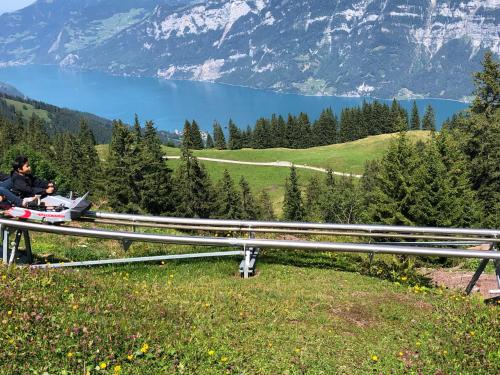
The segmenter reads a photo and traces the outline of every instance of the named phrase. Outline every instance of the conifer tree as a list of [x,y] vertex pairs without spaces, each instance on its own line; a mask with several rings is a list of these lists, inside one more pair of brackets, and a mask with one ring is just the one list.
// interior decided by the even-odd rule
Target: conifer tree
[[415,148],[408,140],[405,133],[400,133],[397,139],[391,142],[387,151],[380,163],[380,170],[376,177],[370,199],[370,204],[367,208],[368,216],[372,222],[391,225],[413,225],[409,211],[412,204],[412,176],[415,169],[416,163],[413,157],[415,153]]
[[203,140],[202,137],[200,129],[196,121],[194,119],[191,124],[191,131],[190,133],[191,139],[190,143],[192,144],[192,149],[199,150],[204,148]]
[[192,149],[194,148],[192,131],[191,124],[187,119],[184,124],[182,142],[182,147],[188,149]]
[[207,133],[206,146],[207,149],[213,149],[214,147],[214,142],[211,135],[209,134],[211,133]]
[[242,176],[239,182],[239,184],[241,191],[241,205],[242,213],[241,218],[245,220],[256,220],[259,215],[257,204],[254,198],[249,185],[245,178]]
[[474,90],[475,98],[471,107],[471,112],[478,114],[484,113],[489,118],[496,110],[500,108],[500,63],[494,59],[493,53],[491,51],[487,51],[484,56],[482,63],[483,68],[482,71],[474,73],[475,92]]
[[257,201],[257,205],[258,217],[260,220],[267,221],[275,221],[276,217],[273,208],[272,202],[270,198],[268,193],[264,190],[262,190],[258,197]]
[[226,149],[227,145],[226,144],[226,140],[222,129],[220,125],[216,120],[213,125],[214,143],[216,149],[222,150]]
[[139,143],[142,137],[141,131],[141,127],[138,116],[139,115],[135,114],[134,117],[133,134],[137,143]]
[[139,185],[140,191],[140,205],[143,210],[151,214],[156,215],[174,212],[174,202],[171,169],[167,167],[163,154],[159,137],[152,121],[147,121],[145,125],[144,134],[142,142],[142,153],[140,161],[142,172],[142,180]]
[[233,119],[230,119],[228,125],[229,137],[228,144],[228,148],[232,150],[241,149],[242,147],[242,135],[240,129],[236,126],[232,120]]
[[290,169],[290,175],[286,182],[285,187],[285,191],[283,207],[283,213],[285,221],[300,221],[304,219],[305,215],[303,203],[299,184],[298,183],[298,178],[296,173],[296,169],[293,165]]
[[175,172],[174,177],[176,216],[208,218],[213,208],[213,201],[214,197],[211,184],[206,171],[199,163],[196,157],[194,157],[189,149],[182,147],[181,154],[180,163]]
[[306,189],[306,195],[304,208],[307,219],[311,221],[320,221],[323,219],[322,208],[322,200],[325,193],[325,187],[323,182],[314,174],[309,180]]
[[363,201],[361,191],[359,185],[355,184],[352,177],[342,177],[330,188],[327,189],[325,194],[322,196],[321,205],[323,219],[327,222],[347,224],[351,224],[359,222],[361,218],[363,209]]
[[410,126],[410,130],[419,130],[420,128],[420,118],[418,108],[416,104],[416,103],[415,99],[413,102],[411,118]]
[[77,175],[77,182],[73,189],[82,194],[88,191],[95,193],[96,181],[101,174],[100,161],[95,147],[96,141],[93,133],[84,119],[81,119],[80,128],[77,138],[77,145],[79,160],[77,165],[75,166],[77,170],[76,177]]
[[140,192],[137,185],[138,179],[136,162],[138,158],[136,151],[138,150],[134,134],[119,120],[113,122],[113,130],[111,140],[109,147],[109,159],[106,171],[106,195],[109,201],[110,206],[116,211],[121,212],[139,212],[139,200]]
[[49,150],[50,141],[43,122],[39,117],[33,114],[29,120],[25,132],[24,143],[34,151],[45,152]]
[[435,131],[436,130],[435,117],[434,111],[432,105],[427,105],[425,113],[422,122],[422,129],[425,130]]
[[235,188],[229,172],[225,169],[222,179],[218,183],[216,187],[215,216],[220,219],[241,219],[243,215],[242,204],[242,200],[240,194]]

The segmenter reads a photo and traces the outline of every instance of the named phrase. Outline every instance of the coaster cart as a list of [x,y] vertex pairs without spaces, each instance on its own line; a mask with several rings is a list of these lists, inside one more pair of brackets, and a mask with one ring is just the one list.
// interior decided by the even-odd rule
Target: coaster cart
[[91,204],[90,202],[86,200],[88,193],[77,199],[69,198],[57,195],[53,196],[47,196],[38,200],[37,204],[35,205],[30,204],[28,208],[14,206],[4,207],[3,215],[9,217],[53,224],[69,222],[80,217],[82,213],[90,208]]

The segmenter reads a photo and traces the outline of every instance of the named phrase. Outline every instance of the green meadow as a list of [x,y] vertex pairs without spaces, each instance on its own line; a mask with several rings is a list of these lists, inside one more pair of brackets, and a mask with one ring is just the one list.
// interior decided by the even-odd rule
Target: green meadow
[[[237,273],[240,257],[205,260],[172,261],[149,264],[58,270],[37,270],[0,266],[0,373],[5,374],[259,374],[407,373],[412,374],[459,373],[490,374],[500,372],[500,338],[498,306],[486,305],[477,298],[466,298],[458,294],[415,283],[402,272],[390,281],[372,275],[345,271],[357,263],[356,256],[329,254],[288,253],[266,250],[259,259],[257,276],[243,280]],[[85,239],[53,238],[40,234],[34,236],[33,246],[38,257],[55,256],[61,259],[80,259],[123,256],[123,250],[116,243]],[[202,250],[175,246],[133,244],[128,255],[139,255]]]

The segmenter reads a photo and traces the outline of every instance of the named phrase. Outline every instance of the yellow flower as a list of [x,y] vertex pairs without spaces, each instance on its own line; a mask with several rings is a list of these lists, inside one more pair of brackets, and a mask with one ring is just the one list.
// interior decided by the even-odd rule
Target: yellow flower
[[301,349],[299,348],[295,348],[295,352],[298,353],[302,352],[301,351]]
[[10,309],[7,313],[8,315],[12,315],[12,311]]
[[204,306],[206,308],[210,307],[210,303],[205,303]]
[[407,276],[402,276],[401,279],[403,281],[407,281]]
[[398,354],[400,354],[398,355],[402,357],[404,354],[401,350]]
[[448,353],[447,350],[443,350],[443,352],[442,352],[445,357]]
[[76,304],[72,306],[73,311],[74,310],[78,309],[78,305]]
[[377,355],[371,355],[371,360],[375,362],[377,362],[379,359]]
[[173,278],[174,276],[175,275],[171,274],[170,273],[169,278]]
[[2,275],[2,280],[4,280],[8,277],[6,275]]
[[116,365],[115,367],[114,365],[114,374],[116,374],[116,375],[121,373],[121,369],[122,370],[120,365]]
[[149,347],[150,346],[146,343],[144,343],[141,348],[140,350],[142,353],[146,353],[148,351]]
[[227,362],[228,360],[228,358],[226,357],[222,357],[220,361],[223,363]]
[[475,334],[475,332],[474,331],[470,331],[470,336],[474,336]]
[[209,356],[214,356],[216,352],[213,350],[209,350],[208,353]]
[[134,356],[131,354],[130,353],[127,357],[127,358],[129,361],[133,360]]
[[106,369],[107,365],[105,362],[101,362],[99,366],[101,369]]
[[68,352],[67,355],[68,358],[70,358],[74,356],[74,353],[72,352]]

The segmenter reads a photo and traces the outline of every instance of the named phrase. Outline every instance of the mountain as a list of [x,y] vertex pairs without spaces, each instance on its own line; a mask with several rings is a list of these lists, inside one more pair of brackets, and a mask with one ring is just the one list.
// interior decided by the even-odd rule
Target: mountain
[[9,95],[15,97],[24,97],[24,95],[12,85],[6,83],[0,82],[0,94],[4,94]]
[[378,97],[415,96],[460,99],[472,93],[471,73],[479,70],[483,52],[489,48],[498,57],[500,53],[500,8],[496,0],[426,0],[338,0],[334,2],[327,0],[219,0],[199,2],[188,1],[118,0],[40,0],[31,6],[15,13],[0,16],[0,65],[41,63],[97,70],[114,74],[152,76],[174,79],[210,81],[281,91],[318,95],[370,95]]

